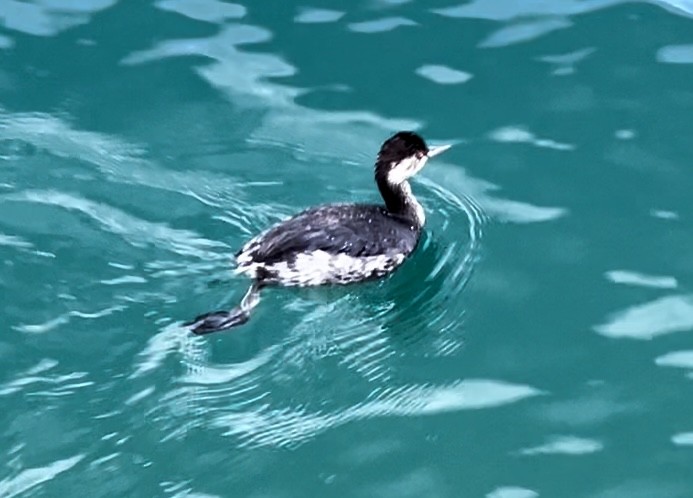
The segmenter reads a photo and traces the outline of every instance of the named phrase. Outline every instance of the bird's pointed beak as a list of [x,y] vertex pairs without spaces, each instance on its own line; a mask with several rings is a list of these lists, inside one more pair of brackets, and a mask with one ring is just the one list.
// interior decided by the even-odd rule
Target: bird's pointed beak
[[430,159],[431,158],[445,151],[451,147],[451,145],[441,145],[439,146],[434,146],[429,148],[427,155]]

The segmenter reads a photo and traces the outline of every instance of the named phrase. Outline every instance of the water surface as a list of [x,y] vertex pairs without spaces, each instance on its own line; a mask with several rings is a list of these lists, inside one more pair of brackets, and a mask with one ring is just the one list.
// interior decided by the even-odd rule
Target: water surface
[[[529,498],[539,496],[618,498],[691,496],[693,332],[692,152],[689,129],[693,100],[693,2],[596,0],[429,2],[370,0],[347,6],[329,2],[256,5],[207,0],[118,1],[114,0],[4,0],[0,5],[0,272],[4,333],[0,339],[0,496],[352,496]],[[400,128],[417,130],[432,142],[456,145],[424,170],[414,188],[427,210],[428,226],[420,248],[399,272],[383,281],[354,287],[268,291],[249,324],[237,330],[198,339],[179,326],[193,315],[240,300],[248,282],[229,273],[233,251],[257,231],[311,204],[377,199],[371,165],[381,141]]]

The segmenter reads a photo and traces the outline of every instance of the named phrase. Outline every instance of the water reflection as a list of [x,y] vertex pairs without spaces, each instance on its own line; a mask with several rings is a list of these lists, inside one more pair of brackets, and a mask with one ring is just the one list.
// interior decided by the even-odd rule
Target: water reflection
[[177,13],[195,20],[216,23],[220,23],[230,19],[243,18],[246,14],[246,8],[240,4],[228,3],[217,0],[162,0],[154,4],[160,9]]
[[34,2],[27,2],[16,0],[4,0],[0,8],[0,19],[6,28],[35,36],[54,36],[61,32],[89,22],[92,15],[115,5],[118,0],[83,0],[79,1],[63,0],[45,0]]
[[660,48],[657,52],[656,57],[659,62],[674,64],[688,64],[693,63],[693,45],[671,45]]
[[413,26],[418,25],[415,21],[402,17],[386,17],[386,18],[368,21],[354,23],[350,23],[348,26],[351,31],[359,33],[380,33],[390,31],[400,27]]
[[539,138],[532,132],[523,127],[513,126],[508,126],[499,128],[490,132],[489,137],[492,140],[503,143],[527,143],[535,146],[562,151],[573,151],[576,147],[572,144],[562,143],[546,138]]
[[592,47],[556,55],[547,55],[539,57],[538,60],[545,62],[554,66],[553,74],[559,76],[564,76],[574,74],[576,70],[577,63],[586,59],[596,51],[596,49]]
[[544,444],[534,447],[526,448],[519,451],[521,455],[529,456],[547,454],[574,455],[580,455],[589,454],[601,451],[604,445],[600,442],[592,439],[582,438],[574,436],[555,436]]
[[675,277],[667,276],[648,275],[636,272],[624,270],[613,270],[606,273],[605,275],[607,279],[614,283],[628,285],[664,289],[674,289],[678,287],[678,283]]
[[84,457],[84,455],[75,455],[73,457],[57,460],[40,467],[30,468],[26,468],[12,477],[8,477],[0,481],[0,496],[13,497],[21,495],[41,484],[54,478],[58,475],[69,470],[79,463]]
[[423,65],[416,70],[416,74],[417,74],[435,83],[448,85],[451,84],[461,84],[471,79],[472,75],[468,73],[442,65]]
[[438,14],[450,17],[460,18],[483,19],[498,21],[506,21],[516,19],[543,16],[559,17],[577,15],[594,11],[622,3],[624,0],[562,0],[549,2],[542,0],[530,0],[522,2],[502,3],[492,0],[475,0],[469,3],[435,10]]
[[678,446],[693,446],[693,432],[683,432],[685,433],[680,433],[673,435],[671,439],[672,443]]
[[656,358],[655,361],[656,365],[660,366],[682,368],[693,371],[693,351],[688,350],[684,351],[676,351],[664,354]]
[[[508,21],[525,18],[539,17],[560,18],[590,13],[621,4],[631,3],[627,0],[560,0],[548,2],[543,0],[529,0],[521,2],[505,3],[494,0],[474,0],[468,3],[456,6],[434,9],[434,12],[444,16],[456,18],[479,19],[498,21]],[[649,3],[660,6],[677,14],[693,15],[693,4],[688,0],[645,0]]]
[[311,411],[307,408],[271,407],[260,405],[260,409],[248,412],[238,411],[218,415],[214,420],[215,425],[225,430],[227,435],[234,435],[240,438],[244,445],[257,446],[294,446],[326,430],[363,418],[430,415],[453,411],[489,408],[517,402],[525,398],[537,395],[541,392],[531,386],[511,384],[497,381],[470,379],[446,386],[421,386],[415,385],[377,390],[362,402],[335,412]]
[[572,23],[565,19],[559,18],[550,19],[517,23],[500,29],[494,32],[480,42],[479,48],[497,48],[528,41],[535,39],[557,30],[571,27]]
[[651,210],[650,214],[654,217],[661,219],[668,220],[677,220],[680,218],[679,214],[673,211],[663,210],[656,209],[658,210]]
[[294,18],[294,22],[310,24],[335,22],[341,19],[346,14],[342,11],[325,9],[309,8],[305,8]]
[[490,493],[485,496],[488,498],[535,498],[541,495],[532,490],[520,487],[510,486],[505,486],[496,489]]
[[2,35],[0,35],[0,49],[9,49],[13,47],[14,45],[14,41],[10,38],[6,36]]
[[614,338],[651,339],[661,335],[693,329],[693,297],[689,295],[675,295],[659,298],[650,302],[630,307],[611,316],[606,323],[596,326],[595,331],[603,335]]
[[[267,110],[260,125],[250,132],[249,140],[256,144],[296,146],[309,153],[309,159],[321,161],[325,159],[343,161],[347,158],[353,159],[356,151],[377,150],[382,135],[400,129],[418,129],[421,125],[413,120],[384,118],[368,112],[356,111],[325,112],[300,106],[294,102],[303,90],[279,84],[269,78],[294,74],[296,70],[284,60],[276,56],[258,52],[246,53],[236,46],[270,39],[272,34],[260,28],[244,25],[230,25],[214,37],[207,39],[167,41],[152,49],[131,54],[122,61],[127,64],[141,64],[163,58],[197,54],[212,58],[217,62],[198,70],[211,84],[226,93],[239,106],[257,105]],[[460,185],[457,195],[464,195],[472,188],[474,197],[481,195],[488,199],[488,206],[480,202],[484,206],[508,221],[544,221],[564,215],[564,208],[541,208],[520,202],[490,198],[484,191],[497,188],[467,175],[457,166],[437,176],[446,176],[448,180],[458,176],[454,183]],[[531,139],[539,146],[570,150],[572,146],[545,139]],[[435,168],[428,168],[425,173],[429,176],[442,170],[444,163],[438,162]],[[363,155],[357,156],[359,165],[371,161],[371,157]]]

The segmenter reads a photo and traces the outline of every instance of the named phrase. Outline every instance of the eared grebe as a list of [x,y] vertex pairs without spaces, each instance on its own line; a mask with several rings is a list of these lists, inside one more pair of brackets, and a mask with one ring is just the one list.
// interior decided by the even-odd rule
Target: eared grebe
[[353,204],[333,204],[314,207],[278,224],[247,242],[236,255],[237,271],[252,278],[253,282],[239,306],[229,311],[220,311],[200,315],[187,324],[195,334],[205,334],[243,324],[249,319],[251,310],[258,304],[260,288],[270,285],[295,286],[312,286],[326,284],[346,284],[381,277],[395,270],[416,247],[425,221],[424,210],[412,193],[408,179],[422,169],[428,159],[448,149],[449,145],[429,148],[420,136],[412,132],[399,132],[383,143],[375,164],[375,179],[385,205]]

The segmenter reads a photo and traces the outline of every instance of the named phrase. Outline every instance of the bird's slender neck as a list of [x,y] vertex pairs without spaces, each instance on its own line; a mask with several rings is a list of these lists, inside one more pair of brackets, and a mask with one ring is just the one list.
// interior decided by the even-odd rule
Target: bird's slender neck
[[423,208],[412,193],[410,184],[406,181],[400,183],[394,184],[388,181],[386,177],[376,175],[376,183],[385,203],[387,210],[393,214],[400,216],[410,221],[418,228],[422,228],[425,222],[425,216]]

